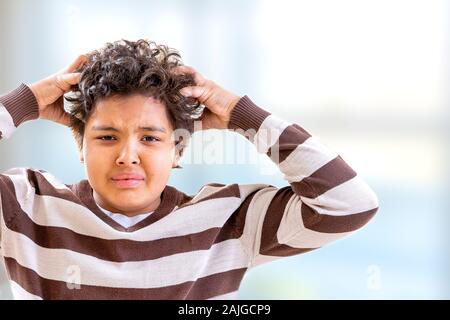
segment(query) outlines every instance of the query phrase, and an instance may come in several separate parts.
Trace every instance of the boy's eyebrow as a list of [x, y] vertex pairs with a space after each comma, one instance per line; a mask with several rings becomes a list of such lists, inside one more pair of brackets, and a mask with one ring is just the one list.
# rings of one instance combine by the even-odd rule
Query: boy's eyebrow
[[[137, 129], [140, 131], [160, 131], [158, 132], [166, 133], [166, 131], [163, 127], [155, 126], [150, 125], [152, 126], [148, 126], [142, 127], [142, 126]], [[111, 126], [106, 126], [98, 125], [92, 127], [92, 130], [101, 131], [111, 131], [120, 132], [120, 130]]]

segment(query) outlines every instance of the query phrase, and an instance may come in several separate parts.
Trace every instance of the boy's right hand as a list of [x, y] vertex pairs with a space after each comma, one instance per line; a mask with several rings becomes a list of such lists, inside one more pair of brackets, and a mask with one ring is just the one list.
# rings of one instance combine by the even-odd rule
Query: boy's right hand
[[79, 68], [87, 61], [87, 57], [85, 55], [81, 55], [66, 68], [44, 79], [30, 85], [29, 86], [37, 101], [39, 109], [39, 118], [53, 121], [69, 127], [70, 121], [69, 114], [64, 109], [64, 100], [63, 95], [70, 91], [72, 85], [77, 84], [80, 80], [80, 73], [74, 72]]

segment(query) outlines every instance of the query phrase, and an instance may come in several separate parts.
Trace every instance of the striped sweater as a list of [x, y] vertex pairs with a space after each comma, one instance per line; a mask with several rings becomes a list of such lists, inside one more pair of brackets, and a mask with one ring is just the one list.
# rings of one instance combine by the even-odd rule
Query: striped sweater
[[[323, 145], [300, 126], [278, 118], [253, 103], [248, 97], [244, 95], [232, 111], [229, 129], [235, 129], [254, 144], [258, 152], [266, 154], [279, 168], [287, 183], [285, 187], [277, 188], [268, 184], [206, 184], [194, 195], [188, 195], [167, 184], [161, 195], [161, 204], [152, 215], [130, 228], [124, 228], [102, 212], [95, 202], [89, 181], [83, 180], [74, 184], [64, 184], [47, 171], [30, 168], [14, 168], [0, 174], [0, 250], [15, 299], [234, 299], [246, 272], [255, 266], [284, 257], [311, 251], [352, 233], [368, 222], [378, 209], [377, 196], [343, 159]], [[26, 85], [22, 86], [0, 98], [0, 138], [7, 139], [22, 122], [38, 118], [37, 100]]]

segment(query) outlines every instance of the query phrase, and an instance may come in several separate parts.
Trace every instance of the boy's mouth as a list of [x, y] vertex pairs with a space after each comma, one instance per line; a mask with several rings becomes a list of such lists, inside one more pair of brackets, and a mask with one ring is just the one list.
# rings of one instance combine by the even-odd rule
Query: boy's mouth
[[143, 183], [144, 179], [143, 175], [142, 175], [138, 173], [131, 172], [127, 173], [124, 173], [118, 174], [112, 177], [111, 179], [116, 186], [122, 188], [129, 188], [136, 187]]
[[124, 179], [116, 180], [112, 179], [113, 183], [118, 187], [121, 188], [131, 188], [136, 187], [142, 184], [144, 180], [142, 179]]

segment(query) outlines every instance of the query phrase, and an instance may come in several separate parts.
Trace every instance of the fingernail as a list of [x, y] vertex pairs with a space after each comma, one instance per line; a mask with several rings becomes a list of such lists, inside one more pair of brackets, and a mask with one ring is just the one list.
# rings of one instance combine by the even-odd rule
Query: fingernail
[[189, 89], [184, 88], [180, 90], [180, 93], [185, 96], [187, 97], [191, 96], [191, 93]]

